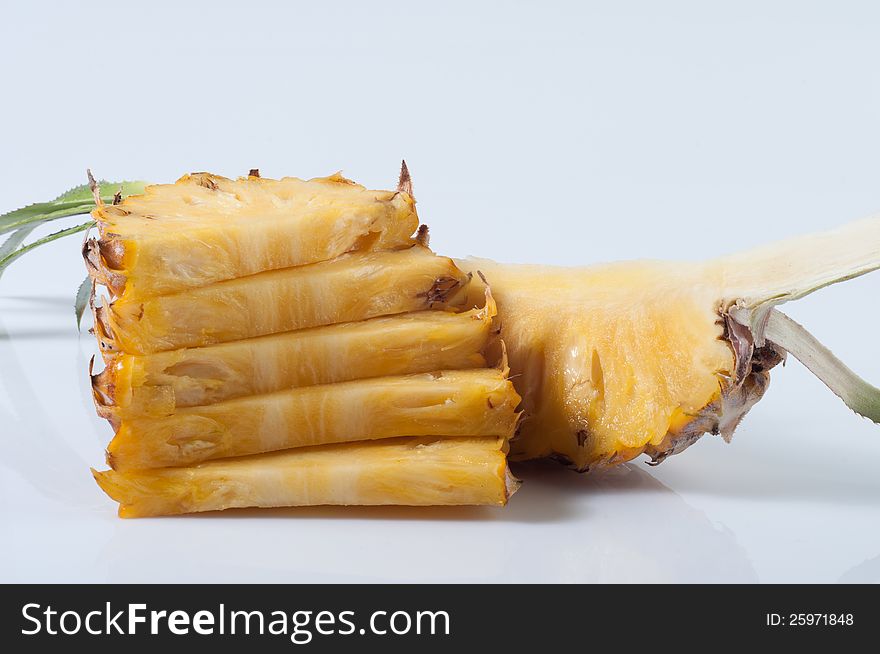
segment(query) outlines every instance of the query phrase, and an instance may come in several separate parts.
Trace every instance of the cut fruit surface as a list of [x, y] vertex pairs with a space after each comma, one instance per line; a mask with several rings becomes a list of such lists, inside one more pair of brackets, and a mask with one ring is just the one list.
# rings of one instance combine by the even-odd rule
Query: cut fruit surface
[[119, 353], [110, 358], [104, 371], [92, 377], [96, 403], [102, 407], [118, 407], [127, 415], [160, 416], [170, 414], [175, 408], [210, 404], [237, 397], [265, 394], [284, 389], [376, 377], [445, 370], [479, 368], [486, 367], [485, 352], [496, 308], [490, 296], [484, 307], [466, 312], [423, 311], [296, 331], [198, 348], [191, 348], [140, 356]]
[[322, 505], [504, 505], [519, 484], [507, 469], [504, 438], [398, 438], [371, 442], [306, 448], [210, 462], [187, 468], [168, 468], [131, 472], [93, 471], [96, 481], [106, 493], [120, 504], [119, 515], [125, 517], [168, 515], [242, 507], [273, 507]]
[[668, 432], [682, 429], [708, 406], [721, 399], [721, 380], [734, 374], [734, 353], [723, 339], [724, 327], [716, 311], [717, 286], [697, 272], [696, 267], [656, 262], [637, 262], [576, 269], [536, 266], [507, 266], [481, 260], [461, 263], [486, 273], [498, 303], [502, 336], [509, 352], [512, 379], [523, 399], [524, 420], [510, 450], [516, 459], [556, 456], [581, 469], [628, 459], [651, 447], [662, 447]]
[[800, 359], [855, 411], [872, 418], [880, 415], [880, 390], [861, 380], [800, 328], [771, 313], [773, 307], [827, 286], [880, 268], [880, 219], [872, 218], [818, 235], [807, 236], [702, 263], [637, 261], [577, 268], [499, 264], [484, 260], [459, 261], [463, 270], [482, 271], [491, 281], [515, 384], [523, 399], [524, 420], [510, 450], [513, 458], [555, 457], [579, 470], [622, 462], [646, 452], [657, 462], [686, 448], [707, 431], [729, 438], [747, 411], [761, 398], [769, 382], [769, 370], [784, 358], [787, 350]]
[[211, 344], [312, 327], [431, 308], [461, 308], [467, 296], [460, 292], [469, 279], [449, 258], [436, 256], [426, 247], [416, 245], [401, 251], [347, 254], [331, 261], [264, 273], [168, 295], [140, 300], [124, 296], [96, 309], [96, 333], [104, 353], [122, 351], [132, 354], [142, 354]]
[[110, 288], [115, 297], [124, 293], [130, 298], [159, 295], [261, 272], [329, 260], [351, 250], [379, 250], [409, 247], [419, 222], [412, 197], [405, 192], [371, 191], [338, 175], [306, 181], [295, 178], [276, 180], [254, 177], [233, 180], [206, 173], [196, 173], [184, 176], [174, 184], [148, 186], [144, 194], [127, 198], [119, 204], [100, 206], [93, 212], [101, 237], [92, 242], [92, 272], [96, 280]]
[[478, 369], [370, 379], [307, 387], [236, 399], [205, 406], [177, 409], [173, 415], [161, 418], [129, 418], [113, 409], [104, 414], [119, 427], [108, 448], [108, 463], [117, 470], [187, 465], [209, 459], [244, 455], [312, 445], [403, 436], [511, 436], [516, 426], [519, 397], [507, 377], [507, 370]]

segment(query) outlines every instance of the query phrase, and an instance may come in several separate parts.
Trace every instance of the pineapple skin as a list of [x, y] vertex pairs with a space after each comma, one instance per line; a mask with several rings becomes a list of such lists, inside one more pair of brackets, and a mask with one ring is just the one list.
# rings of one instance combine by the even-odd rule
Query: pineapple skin
[[503, 369], [476, 369], [379, 378], [300, 388], [265, 395], [240, 398], [205, 406], [178, 409], [170, 416], [158, 418], [128, 417], [122, 411], [107, 416], [118, 428], [107, 450], [107, 462], [115, 471], [189, 465], [210, 459], [247, 455], [290, 448], [401, 436], [512, 436], [519, 416], [516, 411], [520, 398]]
[[126, 416], [159, 416], [171, 414], [176, 408], [211, 404], [233, 398], [270, 393], [284, 389], [378, 377], [457, 369], [485, 368], [487, 364], [485, 353], [491, 337], [492, 319], [497, 311], [490, 295], [484, 307], [466, 312], [424, 311], [315, 328], [196, 348], [189, 348], [140, 356], [120, 353], [110, 357], [103, 372], [92, 376], [93, 393], [99, 414], [118, 407]]
[[645, 261], [572, 268], [498, 264], [483, 260], [459, 261], [461, 267], [484, 272], [492, 284], [514, 383], [523, 400], [524, 418], [510, 449], [513, 460], [552, 457], [580, 471], [625, 462], [647, 452], [656, 462], [691, 445], [703, 432], [720, 433], [727, 437], [768, 386], [767, 370], [781, 359], [771, 351], [758, 354], [749, 369], [738, 370], [737, 357], [728, 337], [728, 327], [720, 314], [724, 285], [724, 269], [712, 265]]
[[88, 245], [85, 252], [93, 278], [108, 287], [114, 296], [137, 298], [161, 295], [266, 271], [329, 260], [351, 250], [383, 250], [409, 247], [419, 223], [413, 198], [406, 192], [371, 191], [337, 174], [307, 181], [291, 177], [278, 180], [255, 177], [231, 179], [206, 173], [192, 173], [172, 184], [148, 186], [143, 195], [129, 196], [119, 204], [99, 206], [92, 214], [98, 224], [99, 238]]
[[164, 296], [142, 299], [124, 296], [95, 308], [95, 331], [104, 356], [120, 351], [138, 355], [232, 341], [282, 332], [426, 309], [460, 309], [468, 298], [462, 291], [470, 279], [448, 258], [436, 256], [426, 247], [415, 245], [405, 250], [346, 254], [334, 260], [259, 274]]
[[92, 471], [99, 486], [119, 504], [119, 517], [128, 518], [178, 514], [248, 507], [275, 507], [321, 505], [504, 505], [519, 485], [507, 467], [505, 438], [407, 438], [403, 437], [363, 443], [318, 446], [209, 462], [192, 467], [131, 471]]

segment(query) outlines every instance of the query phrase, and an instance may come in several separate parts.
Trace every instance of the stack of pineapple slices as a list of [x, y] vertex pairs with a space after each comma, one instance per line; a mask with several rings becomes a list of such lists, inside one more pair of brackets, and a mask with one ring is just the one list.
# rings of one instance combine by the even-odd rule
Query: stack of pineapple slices
[[519, 397], [507, 377], [506, 357], [490, 368], [495, 304], [487, 290], [483, 307], [466, 306], [468, 277], [450, 259], [434, 255], [427, 247], [426, 229], [420, 228], [405, 166], [397, 192], [371, 191], [338, 175], [312, 180], [260, 178], [257, 171], [237, 181], [203, 173], [187, 175], [174, 184], [147, 187], [145, 194], [95, 209], [100, 238], [87, 241], [83, 253], [93, 281], [110, 292], [95, 309], [95, 331], [106, 367], [92, 378], [96, 407], [116, 431], [106, 453], [110, 471], [94, 472], [99, 485], [120, 504], [120, 516], [132, 517], [258, 506], [265, 507], [329, 504], [504, 504], [516, 485], [506, 465], [507, 440], [516, 428]]

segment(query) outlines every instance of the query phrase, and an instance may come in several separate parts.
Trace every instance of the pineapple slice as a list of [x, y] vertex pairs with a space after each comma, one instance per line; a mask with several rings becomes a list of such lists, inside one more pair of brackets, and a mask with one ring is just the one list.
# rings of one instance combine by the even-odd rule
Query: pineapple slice
[[95, 309], [96, 333], [104, 353], [119, 351], [139, 355], [188, 347], [194, 347], [311, 327], [433, 308], [461, 308], [467, 296], [459, 291], [469, 279], [449, 258], [436, 256], [425, 246], [415, 245], [405, 250], [346, 254], [334, 260], [264, 273], [158, 297], [139, 299], [124, 295]]
[[108, 463], [116, 470], [188, 465], [210, 459], [260, 453], [288, 448], [399, 436], [512, 436], [518, 417], [515, 410], [520, 400], [504, 369], [476, 369], [379, 378], [307, 387], [230, 400], [205, 406], [178, 409], [172, 415], [160, 418], [130, 417], [121, 409], [107, 409], [107, 416], [118, 429], [107, 450]]
[[165, 294], [266, 271], [325, 261], [352, 250], [381, 250], [408, 247], [419, 224], [412, 196], [406, 192], [371, 191], [338, 175], [306, 181], [295, 178], [272, 180], [252, 176], [235, 180], [205, 173], [186, 175], [174, 184], [148, 186], [144, 194], [126, 198], [118, 205], [101, 205], [93, 212], [101, 238], [89, 242], [86, 252], [93, 278], [109, 288], [115, 297], [124, 294], [132, 299]]
[[505, 265], [483, 260], [459, 261], [463, 270], [481, 270], [491, 280], [517, 391], [522, 395], [524, 418], [517, 439], [511, 443], [513, 458], [555, 457], [579, 470], [622, 462], [646, 452], [655, 463], [688, 447], [705, 432], [720, 433], [727, 440], [750, 407], [761, 398], [769, 382], [769, 370], [789, 352], [800, 359], [855, 411], [880, 423], [880, 391], [863, 382], [797, 325], [773, 307], [821, 288], [880, 268], [880, 217], [839, 229], [704, 263], [632, 262], [577, 268]]
[[119, 515], [124, 518], [179, 514], [242, 507], [276, 507], [318, 505], [503, 505], [519, 486], [507, 468], [505, 438], [399, 438], [353, 444], [321, 446], [210, 462], [187, 468], [168, 468], [129, 472], [93, 471], [96, 481], [107, 494], [119, 503]]
[[237, 397], [265, 394], [284, 389], [376, 377], [444, 370], [482, 368], [487, 365], [485, 356], [496, 308], [493, 298], [487, 293], [484, 307], [459, 314], [441, 311], [423, 311], [291, 332], [198, 348], [183, 349], [142, 356], [118, 354], [110, 358], [104, 371], [92, 377], [94, 396], [100, 412], [116, 406], [131, 415], [167, 416], [177, 408], [210, 404]]

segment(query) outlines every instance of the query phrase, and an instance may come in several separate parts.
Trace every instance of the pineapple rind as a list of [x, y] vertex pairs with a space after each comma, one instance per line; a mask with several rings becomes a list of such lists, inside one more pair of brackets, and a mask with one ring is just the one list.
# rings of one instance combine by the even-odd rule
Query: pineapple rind
[[507, 378], [506, 369], [475, 369], [378, 378], [292, 389], [265, 395], [240, 398], [205, 406], [178, 409], [172, 415], [161, 418], [110, 416], [119, 427], [107, 450], [108, 463], [117, 470], [189, 465], [206, 460], [323, 444], [404, 436], [512, 436], [517, 423], [520, 398]]
[[120, 353], [110, 358], [104, 371], [93, 377], [93, 388], [99, 411], [116, 406], [128, 416], [165, 416], [178, 407], [206, 405], [237, 397], [270, 393], [284, 389], [368, 378], [444, 370], [486, 367], [485, 349], [490, 338], [491, 323], [496, 311], [490, 296], [485, 307], [467, 312], [424, 311], [321, 327], [196, 348], [190, 348], [139, 356]]
[[188, 347], [194, 347], [319, 326], [434, 308], [461, 308], [466, 298], [459, 290], [467, 284], [469, 278], [448, 258], [436, 256], [424, 246], [416, 245], [403, 251], [346, 254], [332, 261], [268, 272], [163, 296], [138, 300], [124, 296], [96, 309], [95, 329], [104, 354], [118, 351], [139, 355]]
[[408, 247], [419, 224], [413, 199], [408, 193], [369, 190], [338, 175], [306, 181], [295, 178], [273, 179], [250, 177], [233, 180], [203, 172], [184, 176], [174, 184], [148, 186], [143, 195], [130, 196], [117, 205], [99, 206], [93, 213], [101, 235], [96, 244], [98, 256], [92, 258], [94, 278], [110, 287], [114, 296], [141, 297], [164, 294], [266, 271], [329, 260], [352, 250], [382, 250]]
[[341, 445], [329, 445], [213, 461], [190, 467], [119, 472], [111, 470], [93, 473], [97, 482], [106, 493], [120, 504], [119, 515], [126, 518], [177, 514], [247, 507], [272, 507], [322, 505], [504, 505], [519, 485], [507, 467], [505, 438], [456, 438], [399, 438]]

